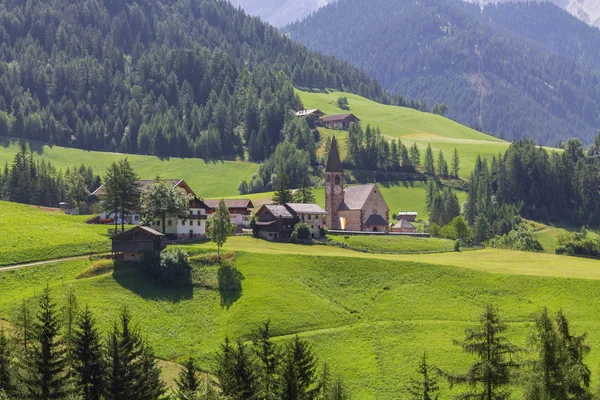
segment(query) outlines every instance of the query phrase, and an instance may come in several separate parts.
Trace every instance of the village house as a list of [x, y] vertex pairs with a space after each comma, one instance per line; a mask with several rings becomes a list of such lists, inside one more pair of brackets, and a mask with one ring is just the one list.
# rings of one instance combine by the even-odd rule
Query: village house
[[352, 186], [344, 188], [343, 173], [337, 142], [334, 136], [332, 141], [326, 168], [325, 176], [326, 182], [325, 196], [327, 217], [326, 224], [329, 230], [341, 230], [359, 232], [389, 232], [389, 208], [376, 183], [371, 184]]
[[326, 211], [316, 204], [309, 204], [287, 203], [284, 205], [263, 205], [256, 214], [257, 221], [256, 224], [258, 236], [266, 240], [279, 241], [289, 240], [292, 233], [299, 222], [305, 222], [311, 229], [311, 238], [319, 238], [321, 235], [321, 231], [325, 223]]
[[341, 114], [337, 115], [327, 116], [322, 119], [323, 126], [330, 129], [348, 130], [350, 125], [351, 124], [360, 122], [359, 118], [352, 114]]
[[160, 253], [164, 247], [164, 235], [157, 231], [148, 227], [141, 226], [137, 226], [112, 238], [112, 247], [113, 259], [127, 261], [140, 261], [145, 252], [151, 252]]
[[[224, 199], [225, 203], [228, 208], [230, 215], [230, 220], [240, 229], [249, 228], [249, 222], [254, 206], [250, 199]], [[217, 210], [220, 200], [205, 200], [205, 203], [208, 207], [207, 214], [209, 217]]]
[[416, 233], [416, 227], [409, 221], [405, 219], [400, 219], [397, 224], [395, 224], [392, 228], [392, 232], [395, 233]]
[[417, 218], [418, 214], [417, 212], [399, 212], [398, 216], [398, 220], [405, 220], [411, 222], [415, 222]]
[[325, 115], [325, 113], [318, 109], [312, 109], [308, 110], [302, 110], [295, 113], [296, 118], [305, 118], [315, 126], [322, 126], [322, 119]]
[[[206, 226], [207, 212], [209, 208], [202, 199], [199, 199], [187, 183], [182, 179], [164, 180], [173, 186], [171, 187], [183, 189], [187, 194], [191, 194], [193, 198], [190, 202], [188, 216], [184, 219], [167, 218], [164, 231], [167, 236], [181, 238], [204, 238], [206, 235]], [[123, 216], [116, 216], [112, 213], [103, 211], [100, 215], [101, 219], [116, 219], [119, 225], [122, 221], [126, 224], [140, 224], [142, 219], [141, 213], [139, 211]], [[106, 194], [104, 184], [92, 193], [101, 203]], [[138, 189], [141, 191], [154, 182], [154, 180], [138, 180]], [[163, 232], [162, 221], [151, 221], [150, 228]]]

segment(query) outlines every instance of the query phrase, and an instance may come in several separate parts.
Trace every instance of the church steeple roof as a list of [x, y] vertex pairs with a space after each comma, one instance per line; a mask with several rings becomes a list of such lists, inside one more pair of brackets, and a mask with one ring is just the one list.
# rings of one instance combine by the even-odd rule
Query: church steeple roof
[[336, 137], [335, 139], [335, 135], [332, 140], [330, 149], [326, 168], [326, 172], [330, 172], [341, 173], [342, 171], [342, 167], [340, 159], [338, 147]]

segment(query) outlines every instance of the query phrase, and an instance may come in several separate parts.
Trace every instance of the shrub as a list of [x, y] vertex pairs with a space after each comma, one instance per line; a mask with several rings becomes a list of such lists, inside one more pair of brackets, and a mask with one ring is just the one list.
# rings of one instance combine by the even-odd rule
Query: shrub
[[[190, 263], [194, 263], [205, 266], [217, 265], [219, 264], [218, 253], [207, 253], [188, 258]], [[236, 257], [235, 253], [231, 252], [221, 252], [221, 263], [233, 263]]]
[[296, 234], [296, 238], [302, 240], [310, 239], [311, 237], [312, 231], [310, 226], [304, 222], [299, 222], [301, 223], [296, 224], [293, 234], [294, 232]]
[[456, 252], [460, 252], [461, 246], [461, 241], [459, 240], [455, 240], [454, 245], [454, 251]]
[[489, 241], [489, 247], [523, 251], [540, 252], [544, 251], [543, 247], [534, 234], [531, 228], [526, 223], [522, 223], [517, 226], [517, 228], [504, 235], [495, 237]]
[[93, 262], [90, 266], [87, 267], [76, 276], [76, 279], [83, 279], [101, 275], [108, 273], [114, 270], [114, 264], [113, 260], [104, 259]]
[[145, 270], [154, 278], [162, 282], [170, 284], [187, 284], [191, 283], [192, 270], [189, 261], [187, 252], [180, 248], [171, 248], [164, 250], [159, 256], [155, 253], [145, 253], [142, 262]]
[[442, 237], [441, 236], [441, 228], [438, 224], [434, 223], [430, 224], [428, 231], [431, 237], [436, 238]]

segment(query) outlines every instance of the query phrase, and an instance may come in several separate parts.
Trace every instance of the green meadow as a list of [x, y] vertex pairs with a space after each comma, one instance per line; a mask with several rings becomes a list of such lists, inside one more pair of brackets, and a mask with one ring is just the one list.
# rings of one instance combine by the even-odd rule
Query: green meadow
[[[52, 163], [59, 169], [76, 166], [85, 165], [93, 168], [95, 174], [103, 176], [109, 164], [127, 156], [140, 179], [153, 179], [158, 175], [166, 179], [185, 179], [198, 196], [206, 198], [233, 195], [237, 194], [237, 188], [240, 181], [249, 179], [258, 169], [258, 164], [247, 162], [223, 161], [204, 160], [200, 159], [162, 158], [152, 156], [132, 155], [87, 151], [40, 144], [33, 142], [29, 142], [36, 158], [44, 159]], [[18, 142], [0, 138], [0, 166], [4, 166], [5, 162], [11, 163], [18, 150]]]
[[87, 216], [71, 216], [56, 212], [49, 212], [32, 206], [0, 201], [0, 266], [24, 263], [42, 260], [54, 259], [89, 254], [90, 250], [94, 252], [103, 252], [111, 250], [107, 234], [109, 226], [103, 225], [91, 225], [85, 224]]
[[[369, 124], [374, 127], [379, 127], [382, 133], [390, 138], [400, 138], [405, 145], [409, 146], [416, 142], [421, 149], [423, 158], [425, 149], [430, 143], [437, 159], [437, 154], [441, 149], [448, 160], [456, 147], [461, 159], [460, 176], [468, 179], [478, 155], [489, 159], [505, 151], [508, 147], [509, 143], [495, 137], [481, 133], [444, 117], [407, 108], [380, 104], [359, 96], [341, 92], [309, 92], [296, 90], [307, 109], [318, 108], [329, 115], [348, 113], [337, 106], [337, 98], [342, 97], [347, 97], [351, 113], [361, 119], [361, 123], [364, 127]], [[331, 130], [324, 130], [325, 135], [331, 134]], [[342, 137], [346, 136], [346, 132], [339, 132]]]
[[[424, 255], [382, 255], [358, 253], [334, 247], [270, 243], [246, 237], [235, 237], [226, 242], [225, 250], [237, 252], [235, 264], [243, 276], [241, 293], [221, 296], [217, 288], [217, 267], [195, 265], [196, 272], [203, 280], [201, 285], [180, 288], [164, 286], [149, 279], [136, 267], [122, 267], [104, 275], [83, 279], [74, 279], [90, 262], [83, 260], [0, 273], [0, 319], [12, 320], [15, 306], [22, 300], [31, 301], [48, 282], [59, 303], [69, 285], [73, 285], [81, 304], [89, 304], [97, 315], [103, 331], [108, 331], [121, 306], [129, 307], [138, 325], [154, 347], [159, 358], [169, 361], [179, 361], [190, 355], [198, 356], [204, 369], [212, 368], [215, 352], [224, 337], [247, 336], [256, 325], [270, 319], [278, 343], [298, 334], [309, 340], [321, 360], [327, 360], [334, 372], [343, 378], [355, 399], [396, 399], [405, 397], [404, 388], [422, 351], [427, 350], [432, 362], [443, 368], [455, 370], [465, 367], [469, 361], [451, 339], [461, 339], [465, 328], [472, 326], [486, 302], [497, 304], [510, 327], [507, 336], [519, 345], [525, 345], [532, 314], [545, 305], [554, 311], [562, 308], [571, 321], [576, 333], [588, 332], [592, 351], [586, 361], [594, 373], [599, 373], [600, 357], [600, 272], [597, 261], [551, 255], [492, 250]], [[192, 252], [215, 251], [211, 243], [187, 247]], [[449, 388], [443, 384], [443, 399], [449, 398]], [[595, 374], [593, 385], [599, 381]]]
[[360, 236], [328, 235], [328, 240], [347, 246], [352, 249], [361, 251], [378, 252], [408, 253], [427, 252], [442, 252], [453, 251], [454, 243], [452, 240], [431, 238], [423, 238], [407, 236]]

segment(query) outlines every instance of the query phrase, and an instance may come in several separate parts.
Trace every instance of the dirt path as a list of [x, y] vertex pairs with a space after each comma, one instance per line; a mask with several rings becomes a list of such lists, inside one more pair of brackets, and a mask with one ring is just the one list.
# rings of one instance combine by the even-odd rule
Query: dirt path
[[0, 267], [0, 272], [4, 272], [7, 271], [20, 269], [37, 266], [49, 264], [53, 264], [68, 261], [87, 259], [89, 258], [89, 254], [84, 256], [80, 256], [64, 258], [58, 259], [48, 260], [16, 265], [4, 266]]

